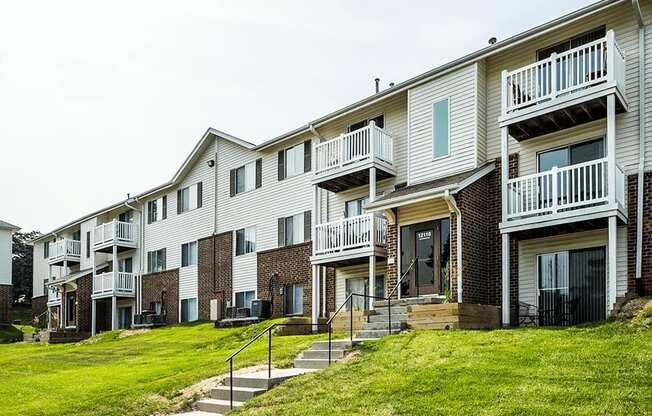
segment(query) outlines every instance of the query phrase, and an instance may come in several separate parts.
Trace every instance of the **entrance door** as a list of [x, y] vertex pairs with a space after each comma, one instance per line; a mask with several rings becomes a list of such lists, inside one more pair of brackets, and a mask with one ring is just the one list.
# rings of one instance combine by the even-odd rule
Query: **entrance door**
[[76, 292], [72, 292], [67, 294], [66, 307], [65, 306], [66, 318], [66, 326], [71, 327], [76, 326]]
[[401, 275], [408, 273], [408, 268], [413, 259], [416, 259], [416, 264], [401, 283], [401, 297], [413, 297], [436, 294], [444, 294], [450, 271], [449, 265], [450, 259], [450, 223], [449, 218], [407, 226], [401, 228]]
[[129, 307], [124, 307], [118, 308], [118, 329], [127, 329], [131, 327], [132, 317], [132, 306], [127, 306]]

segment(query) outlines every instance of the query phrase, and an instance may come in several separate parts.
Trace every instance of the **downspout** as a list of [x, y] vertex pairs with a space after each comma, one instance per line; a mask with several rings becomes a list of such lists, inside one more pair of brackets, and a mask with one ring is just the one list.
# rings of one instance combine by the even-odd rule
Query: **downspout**
[[646, 96], [645, 83], [645, 73], [646, 69], [645, 58], [645, 27], [639, 2], [638, 0], [632, 0], [633, 13], [638, 25], [638, 33], [639, 77], [638, 81], [639, 91], [639, 156], [637, 178], [637, 217], [636, 240], [636, 269], [635, 274], [636, 290], [639, 295], [643, 295], [642, 274], [642, 254], [643, 234], [644, 184], [645, 154], [645, 114], [644, 110]]
[[[463, 298], [462, 275], [462, 219], [461, 212], [458, 207], [454, 198], [447, 188], [444, 192], [444, 198], [446, 201], [450, 210], [456, 214], [456, 240], [457, 262], [457, 302], [462, 304]], [[452, 286], [452, 275], [450, 279], [449, 287]]]
[[[143, 262], [143, 252], [145, 248], [144, 242], [145, 234], [145, 222], [143, 210], [130, 205], [128, 200], [123, 204], [127, 207], [135, 211], [138, 211], [140, 216], [140, 234], [139, 238], [140, 242], [139, 259], [139, 266], [137, 282], [138, 292], [138, 296], [136, 299], [136, 313], [142, 313], [142, 284]], [[134, 197], [134, 201], [142, 207], [142, 203], [139, 201], [138, 197]]]

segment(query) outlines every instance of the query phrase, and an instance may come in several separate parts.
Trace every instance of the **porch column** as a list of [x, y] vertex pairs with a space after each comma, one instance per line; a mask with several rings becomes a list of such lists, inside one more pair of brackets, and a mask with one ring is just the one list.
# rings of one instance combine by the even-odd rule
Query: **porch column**
[[51, 326], [52, 316], [52, 311], [50, 306], [48, 306], [47, 309], [47, 317], [48, 321], [47, 326], [47, 330], [50, 331], [52, 330], [52, 324]]
[[96, 334], [96, 299], [92, 299], [92, 306], [91, 325], [91, 336], [95, 336]]
[[608, 220], [608, 257], [607, 264], [608, 262], [607, 307], [607, 317], [611, 311], [616, 301], [617, 264], [617, 216], [610, 216]]
[[116, 330], [118, 328], [117, 309], [117, 298], [116, 296], [112, 296], [112, 307], [111, 314], [112, 312], [111, 319], [111, 324], [112, 330]]
[[[320, 303], [319, 288], [319, 281], [318, 270], [319, 266], [313, 265], [312, 268], [312, 318], [312, 323], [318, 323], [319, 319], [319, 307]], [[312, 330], [315, 334], [318, 329], [316, 326], [313, 326]]]
[[501, 130], [501, 204], [502, 220], [503, 222], [507, 220], [508, 210], [508, 200], [507, 185], [509, 178], [509, 135], [507, 127], [502, 127]]
[[510, 237], [508, 233], [504, 233], [502, 236], [502, 308], [501, 306], [502, 314], [502, 323], [504, 327], [510, 326]]
[[324, 267], [320, 267], [320, 273], [322, 284], [322, 308], [321, 313], [322, 311], [322, 317], [327, 318], [328, 318], [327, 313], [327, 269]]
[[616, 201], [616, 146], [615, 139], [616, 141], [615, 132], [616, 125], [615, 104], [615, 98], [614, 94], [607, 95], [607, 127], [606, 136], [607, 164], [608, 180], [607, 184], [609, 204], [615, 205]]
[[61, 297], [60, 308], [59, 327], [60, 329], [64, 329], [65, 327], [66, 313], [66, 293], [65, 286], [61, 284]]

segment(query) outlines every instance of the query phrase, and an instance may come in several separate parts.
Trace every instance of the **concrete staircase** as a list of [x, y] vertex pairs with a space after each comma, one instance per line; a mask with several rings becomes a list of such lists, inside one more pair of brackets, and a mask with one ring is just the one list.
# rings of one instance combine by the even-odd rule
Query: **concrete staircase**
[[[271, 389], [289, 378], [328, 367], [328, 341], [315, 341], [309, 349], [303, 352], [294, 360], [294, 368], [282, 369], [272, 369], [270, 378], [267, 370], [250, 373], [234, 373], [233, 382], [233, 408], [240, 407], [248, 400]], [[210, 397], [196, 402], [193, 406], [196, 410], [191, 412], [183, 413], [177, 416], [213, 416], [226, 414], [230, 409], [230, 378], [227, 376], [222, 385], [217, 386], [211, 390]], [[332, 340], [331, 359], [333, 363], [345, 357], [347, 351], [360, 341], [340, 340]]]
[[[389, 335], [389, 318], [390, 308], [387, 301], [376, 301], [374, 304], [374, 313], [369, 316], [367, 322], [365, 322], [361, 330], [356, 333], [356, 338], [361, 339], [377, 339]], [[440, 297], [435, 296], [431, 297], [427, 297], [391, 300], [391, 334], [396, 334], [407, 329], [408, 313], [410, 306], [420, 304], [436, 304], [443, 303], [444, 299]]]

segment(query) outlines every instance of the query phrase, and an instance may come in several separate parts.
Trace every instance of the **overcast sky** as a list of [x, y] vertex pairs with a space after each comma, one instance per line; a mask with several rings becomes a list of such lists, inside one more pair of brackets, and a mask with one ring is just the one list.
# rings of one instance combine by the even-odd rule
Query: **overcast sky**
[[38, 229], [45, 232], [88, 213], [169, 180], [208, 126], [256, 143], [275, 137], [308, 121], [373, 93], [373, 77], [380, 76], [383, 88], [390, 82], [399, 82], [484, 46], [492, 35], [503, 39], [592, 2], [588, 0], [412, 1], [278, 1], [87, 1], [0, 2], [0, 218], [29, 230]]

